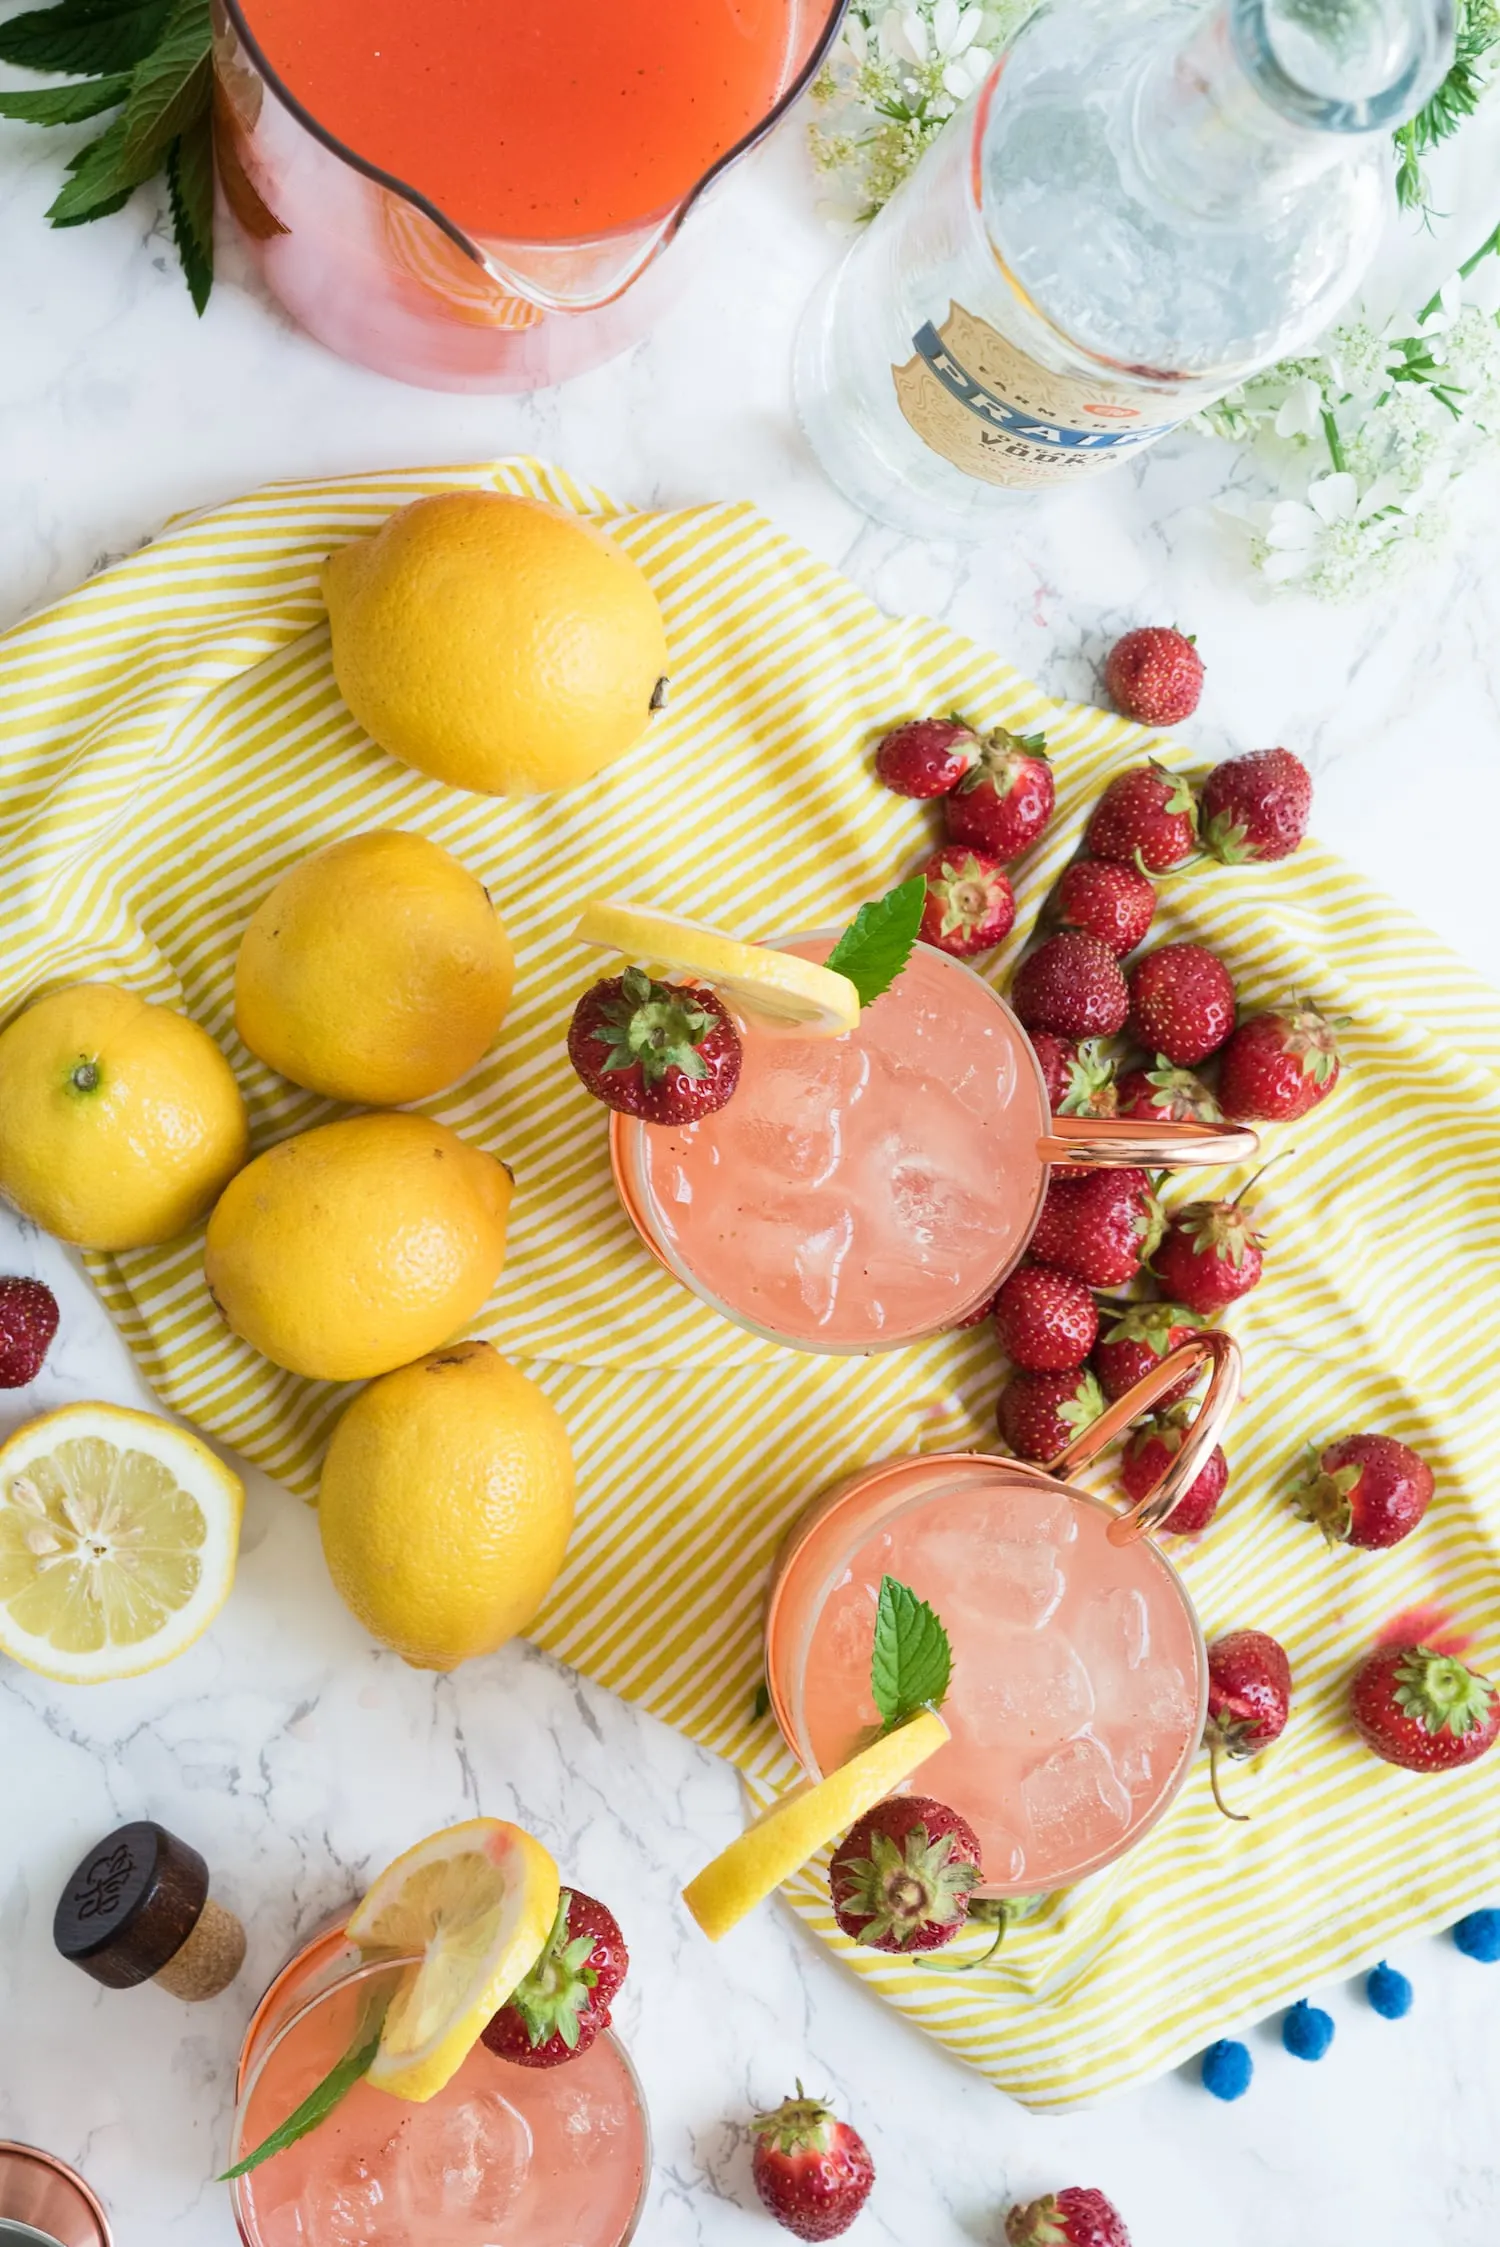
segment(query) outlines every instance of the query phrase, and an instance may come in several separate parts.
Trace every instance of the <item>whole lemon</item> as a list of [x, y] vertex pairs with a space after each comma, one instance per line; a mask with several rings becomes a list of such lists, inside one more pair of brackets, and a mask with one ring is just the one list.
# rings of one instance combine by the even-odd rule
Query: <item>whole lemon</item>
[[62, 1240], [99, 1251], [154, 1246], [175, 1238], [205, 1213], [246, 1158], [248, 1145], [245, 1109], [230, 1066], [213, 1040], [186, 1016], [108, 983], [86, 983], [53, 992], [33, 1003], [0, 1033], [0, 1191], [22, 1214]]
[[332, 1380], [360, 1379], [387, 1372], [453, 1336], [478, 1312], [502, 1270], [511, 1179], [505, 1165], [437, 1123], [407, 1113], [379, 1113], [322, 1125], [271, 1147], [232, 1179], [209, 1221], [204, 1262], [209, 1289], [228, 1325], [272, 1362], [302, 1375]]
[[561, 1566], [573, 1519], [574, 1475], [567, 1430], [553, 1406], [536, 1386], [485, 1342], [468, 1342], [437, 1352], [371, 1383], [349, 1406], [335, 1430], [322, 1473], [318, 1510], [323, 1546], [334, 1585], [364, 1628], [415, 1667], [444, 1670], [497, 1648], [532, 1621]]
[[356, 719], [387, 753], [455, 787], [497, 795], [530, 795], [575, 787], [633, 745], [645, 729], [667, 667], [665, 632], [656, 599], [639, 567], [610, 537], [575, 515], [541, 502], [489, 492], [451, 492], [416, 502], [392, 516], [377, 533], [348, 543], [329, 557], [322, 570], [337, 684]]
[[468, 1072], [493, 1042], [508, 1006], [515, 970], [510, 940], [482, 885], [449, 852], [418, 834], [380, 829], [336, 843], [295, 867], [272, 889], [248, 923], [236, 961], [236, 1024], [247, 1047], [284, 1077], [334, 1099], [378, 1107], [428, 1098]]

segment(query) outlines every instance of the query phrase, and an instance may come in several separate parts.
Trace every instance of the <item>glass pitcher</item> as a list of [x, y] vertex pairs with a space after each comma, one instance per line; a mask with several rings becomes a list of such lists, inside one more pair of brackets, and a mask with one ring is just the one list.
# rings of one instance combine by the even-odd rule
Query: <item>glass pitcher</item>
[[419, 387], [524, 392], [558, 382], [621, 351], [644, 333], [668, 297], [656, 263], [706, 189], [775, 124], [810, 81], [837, 34], [846, 0], [680, 0], [660, 11], [647, 0], [623, 0], [605, 26], [574, 27], [566, 45], [566, 13], [536, 0], [475, 8], [470, 0], [213, 0], [216, 156], [225, 196], [269, 289], [302, 326], [337, 354]]

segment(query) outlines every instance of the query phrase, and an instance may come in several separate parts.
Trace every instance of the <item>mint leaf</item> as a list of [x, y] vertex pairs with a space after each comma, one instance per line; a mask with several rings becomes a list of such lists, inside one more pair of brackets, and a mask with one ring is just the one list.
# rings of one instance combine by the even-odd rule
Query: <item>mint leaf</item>
[[933, 1607], [888, 1574], [881, 1581], [876, 1621], [871, 1676], [872, 1694], [885, 1731], [891, 1731], [927, 1707], [938, 1708], [947, 1694], [953, 1666], [949, 1638]]
[[206, 108], [200, 117], [172, 146], [168, 155], [168, 180], [175, 241], [195, 308], [201, 317], [212, 289], [214, 270], [214, 243], [213, 238], [214, 180], [212, 113]]
[[122, 115], [99, 137], [71, 159], [68, 168], [71, 175], [46, 213], [54, 226], [63, 227], [95, 219], [121, 207], [136, 187], [156, 169], [157, 159], [154, 155], [140, 164], [128, 164], [124, 157], [125, 121]]
[[62, 0], [60, 5], [27, 11], [0, 25], [0, 60], [29, 69], [81, 75], [129, 71], [150, 52], [161, 37], [172, 12], [173, 0]]
[[122, 160], [128, 165], [148, 163], [153, 167], [165, 153], [170, 143], [207, 111], [211, 97], [211, 31], [208, 0], [182, 0], [157, 45], [136, 67], [124, 116], [125, 134]]
[[310, 2133], [327, 2118], [369, 2070], [379, 2048], [388, 1996], [379, 2007], [379, 2022], [367, 2035], [368, 2017], [355, 2044], [283, 2123], [251, 2152], [216, 2180], [227, 2183], [246, 2175]]
[[123, 102], [130, 85], [129, 73], [118, 73], [69, 85], [26, 91], [0, 91], [0, 117], [46, 126], [79, 123]]
[[862, 1007], [870, 1004], [889, 989], [909, 960], [920, 926], [926, 899], [925, 877], [917, 875], [861, 908], [824, 963], [830, 969], [843, 974], [856, 988]]

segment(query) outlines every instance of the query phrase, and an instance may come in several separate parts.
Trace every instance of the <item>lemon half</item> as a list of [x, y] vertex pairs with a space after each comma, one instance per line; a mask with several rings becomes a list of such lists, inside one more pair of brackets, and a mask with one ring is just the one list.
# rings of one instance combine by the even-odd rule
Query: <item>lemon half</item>
[[348, 1923], [347, 1936], [366, 1954], [421, 1957], [400, 1984], [387, 2012], [379, 2048], [367, 2078], [375, 2088], [416, 2103], [436, 2097], [459, 2069], [494, 2014], [504, 2005], [541, 1955], [556, 1916], [560, 1892], [558, 1868], [546, 1849], [523, 1829], [498, 1819], [480, 1818], [448, 1828], [412, 1848], [380, 1875]]
[[243, 1503], [243, 1484], [196, 1436], [154, 1416], [109, 1404], [78, 1404], [47, 1414], [24, 1427], [0, 1448], [0, 1651], [41, 1674], [68, 1683], [108, 1682], [134, 1676], [173, 1659], [195, 1641], [218, 1613], [233, 1582]]
[[626, 959], [703, 982], [748, 1013], [792, 1023], [814, 1034], [837, 1035], [853, 1031], [859, 1023], [860, 1003], [854, 984], [844, 975], [796, 955], [740, 941], [691, 920], [622, 901], [595, 900], [586, 905], [574, 932], [577, 941], [622, 954]]

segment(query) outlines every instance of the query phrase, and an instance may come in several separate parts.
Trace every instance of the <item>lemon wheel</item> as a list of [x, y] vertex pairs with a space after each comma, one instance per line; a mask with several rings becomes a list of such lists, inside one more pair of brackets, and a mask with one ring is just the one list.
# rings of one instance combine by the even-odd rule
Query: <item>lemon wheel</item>
[[574, 932], [578, 941], [615, 952], [630, 961], [705, 983], [746, 1012], [798, 1025], [812, 1034], [839, 1035], [857, 1028], [861, 1007], [855, 987], [846, 976], [800, 956], [742, 942], [690, 920], [625, 902], [593, 901], [585, 907]]

